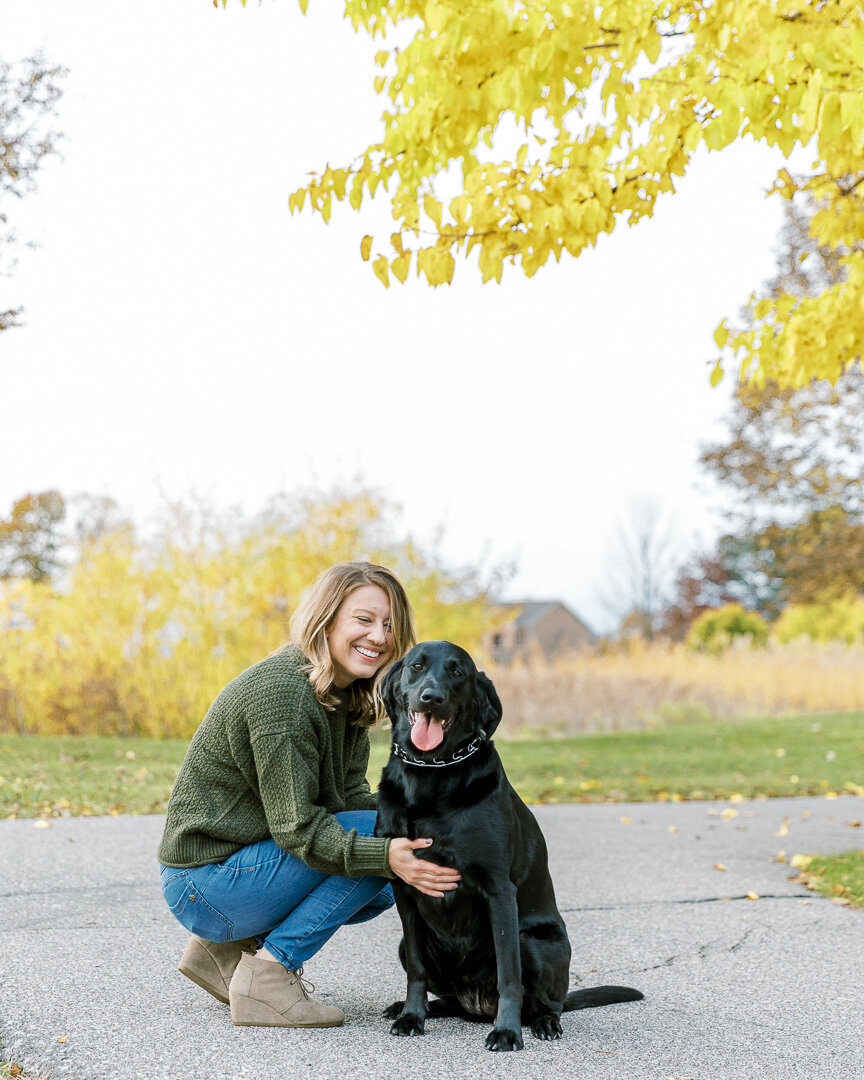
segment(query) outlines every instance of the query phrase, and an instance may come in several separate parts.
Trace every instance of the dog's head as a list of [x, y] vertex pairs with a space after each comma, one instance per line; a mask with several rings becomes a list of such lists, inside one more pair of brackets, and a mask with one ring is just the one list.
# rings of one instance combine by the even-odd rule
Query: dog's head
[[502, 707], [494, 686], [485, 674], [478, 671], [471, 657], [463, 648], [446, 641], [431, 641], [418, 644], [389, 670], [383, 684], [383, 699], [392, 723], [394, 741], [405, 750], [414, 753], [428, 754], [431, 760], [477, 737], [489, 739], [501, 720]]

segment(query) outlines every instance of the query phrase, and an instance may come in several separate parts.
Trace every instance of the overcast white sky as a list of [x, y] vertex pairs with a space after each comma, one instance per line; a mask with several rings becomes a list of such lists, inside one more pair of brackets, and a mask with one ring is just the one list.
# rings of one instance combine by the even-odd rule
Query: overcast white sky
[[458, 266], [453, 287], [432, 290], [414, 279], [385, 291], [359, 257], [360, 239], [388, 221], [382, 201], [358, 214], [340, 205], [328, 225], [308, 214], [290, 217], [286, 198], [313, 168], [346, 163], [378, 136], [381, 106], [372, 89], [374, 44], [337, 15], [342, 6], [313, 0], [305, 18], [294, 0], [214, 9], [209, 0], [0, 0], [1, 55], [12, 60], [37, 49], [70, 70], [57, 124], [64, 132], [63, 159], [46, 165], [38, 192], [11, 209], [20, 234], [41, 246], [22, 252], [12, 279], [0, 279], [0, 308], [24, 304], [26, 326], [0, 336], [0, 516], [25, 492], [47, 489], [111, 494], [143, 520], [161, 498], [195, 489], [217, 502], [256, 510], [276, 490], [326, 486], [359, 477], [402, 505], [400, 527], [422, 541], [444, 526], [444, 554], [453, 561], [517, 560], [511, 598], [561, 598], [600, 629], [610, 621], [601, 599], [616, 530], [635, 502], [652, 501], [674, 519], [681, 553], [716, 533], [719, 500], [697, 468], [699, 446], [720, 433], [729, 391], [708, 386], [714, 327], [771, 274], [781, 207], [766, 191], [780, 163], [776, 155], [752, 143], [698, 158], [676, 196], [663, 199], [653, 220], [609, 237], [579, 259], [549, 265], [530, 280], [506, 266], [502, 285], [480, 285], [475, 262]]

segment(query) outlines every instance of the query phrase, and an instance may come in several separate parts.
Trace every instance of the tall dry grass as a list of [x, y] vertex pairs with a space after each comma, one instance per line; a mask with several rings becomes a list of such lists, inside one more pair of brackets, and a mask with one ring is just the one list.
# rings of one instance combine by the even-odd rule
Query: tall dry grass
[[504, 723], [499, 733], [505, 738], [537, 734], [549, 735], [642, 728], [687, 720], [717, 720], [750, 714], [774, 714], [864, 709], [864, 646], [803, 640], [785, 644], [773, 643], [762, 649], [739, 643], [718, 656], [690, 651], [681, 645], [633, 643], [616, 651], [580, 655], [547, 664], [538, 659], [510, 667], [486, 666], [504, 705]]

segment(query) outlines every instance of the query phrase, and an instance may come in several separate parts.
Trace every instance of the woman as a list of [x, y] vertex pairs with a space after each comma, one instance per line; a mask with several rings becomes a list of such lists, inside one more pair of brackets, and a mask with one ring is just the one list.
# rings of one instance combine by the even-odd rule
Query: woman
[[405, 655], [415, 641], [412, 610], [401, 585], [388, 570], [367, 562], [336, 565], [320, 576], [303, 599], [292, 620], [289, 644], [242, 673], [221, 691], [193, 737], [171, 794], [159, 853], [163, 894], [173, 914], [193, 934], [178, 969], [222, 1002], [230, 1003], [234, 1024], [325, 1028], [343, 1023], [343, 1012], [312, 999], [301, 976], [303, 966], [341, 926], [369, 920], [394, 904], [389, 878], [397, 876], [427, 895], [439, 897], [458, 886], [458, 872], [414, 857], [414, 849], [431, 845], [430, 839], [375, 838], [375, 801], [365, 776], [369, 755], [368, 728], [378, 717], [377, 687], [387, 665]]

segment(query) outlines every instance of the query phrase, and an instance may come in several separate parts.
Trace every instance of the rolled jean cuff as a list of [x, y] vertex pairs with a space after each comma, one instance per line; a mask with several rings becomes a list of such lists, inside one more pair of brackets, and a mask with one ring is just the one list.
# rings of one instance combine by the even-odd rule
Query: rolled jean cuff
[[279, 947], [272, 942], [265, 940], [259, 942], [259, 947], [265, 948], [270, 955], [275, 957], [286, 970], [292, 971], [296, 971], [303, 966], [294, 964]]

